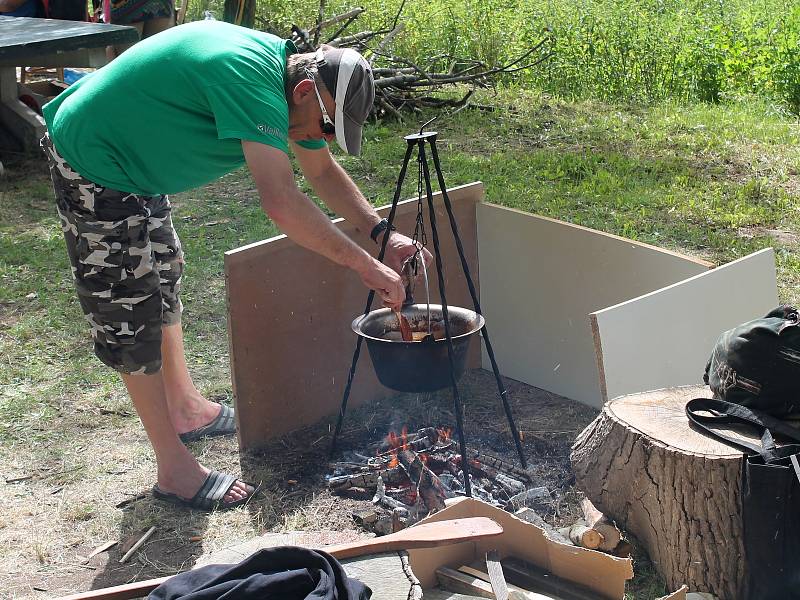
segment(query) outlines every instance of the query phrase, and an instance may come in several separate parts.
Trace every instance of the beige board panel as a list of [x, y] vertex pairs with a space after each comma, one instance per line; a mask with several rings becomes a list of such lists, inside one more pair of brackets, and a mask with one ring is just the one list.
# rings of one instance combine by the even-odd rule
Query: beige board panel
[[[708, 270], [710, 263], [638, 242], [560, 221], [490, 204], [478, 205], [478, 240], [481, 277], [481, 305], [500, 370], [506, 376], [596, 407], [601, 406], [602, 400], [589, 313], [643, 294]], [[488, 358], [484, 355], [483, 368], [491, 368]]]
[[599, 365], [605, 400], [628, 394], [684, 385], [703, 383], [704, 368], [714, 344], [721, 333], [741, 323], [763, 316], [778, 304], [775, 263], [773, 248], [767, 248], [691, 278], [591, 314]]
[[[352, 320], [363, 313], [368, 292], [356, 274], [298, 245], [284, 235], [226, 252], [225, 257], [226, 292], [228, 308], [228, 326], [232, 379], [241, 449], [257, 448], [274, 437], [338, 414], [357, 339], [350, 327]], [[473, 307], [441, 195], [437, 193], [434, 198], [445, 276], [445, 285], [448, 305]], [[484, 186], [477, 182], [448, 190], [473, 280], [478, 287], [478, 272], [475, 205], [483, 198]], [[365, 343], [363, 345], [348, 404], [348, 410], [366, 401], [380, 399], [395, 393], [378, 383]], [[411, 236], [418, 211], [416, 198], [398, 204], [395, 220], [398, 230]], [[346, 221], [338, 219], [337, 226], [375, 256], [379, 248]], [[431, 302], [440, 301], [435, 267], [430, 270]], [[479, 344], [472, 344], [468, 367], [480, 367]], [[429, 247], [433, 252], [433, 240], [426, 206], [424, 213]], [[417, 284], [416, 301], [424, 301], [424, 285]], [[381, 216], [388, 216], [390, 206], [379, 209]], [[375, 302], [372, 309], [381, 307]]]

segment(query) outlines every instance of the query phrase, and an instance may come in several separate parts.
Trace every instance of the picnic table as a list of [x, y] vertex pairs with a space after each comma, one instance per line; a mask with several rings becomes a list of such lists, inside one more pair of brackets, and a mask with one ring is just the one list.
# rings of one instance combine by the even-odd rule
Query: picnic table
[[99, 67], [106, 64], [105, 46], [109, 45], [130, 43], [139, 40], [138, 31], [133, 27], [87, 22], [21, 17], [0, 17], [0, 125], [21, 142], [24, 151], [35, 151], [45, 130], [45, 123], [41, 116], [18, 100], [16, 67], [36, 66], [41, 67]]

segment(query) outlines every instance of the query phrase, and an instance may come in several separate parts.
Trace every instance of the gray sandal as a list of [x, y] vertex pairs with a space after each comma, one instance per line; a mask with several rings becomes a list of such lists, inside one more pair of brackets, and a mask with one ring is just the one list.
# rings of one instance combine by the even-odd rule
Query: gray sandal
[[178, 505], [201, 510], [230, 509], [247, 503], [256, 493], [256, 486], [250, 483], [244, 482], [255, 489], [244, 498], [231, 502], [224, 502], [224, 497], [236, 482], [238, 477], [225, 473], [212, 470], [201, 487], [191, 499], [187, 499], [175, 494], [161, 490], [157, 484], [152, 487], [152, 494], [154, 498]]
[[235, 413], [233, 409], [225, 405], [221, 405], [221, 409], [218, 415], [208, 424], [185, 433], [179, 434], [180, 440], [185, 443], [195, 441], [203, 438], [236, 434], [236, 430]]

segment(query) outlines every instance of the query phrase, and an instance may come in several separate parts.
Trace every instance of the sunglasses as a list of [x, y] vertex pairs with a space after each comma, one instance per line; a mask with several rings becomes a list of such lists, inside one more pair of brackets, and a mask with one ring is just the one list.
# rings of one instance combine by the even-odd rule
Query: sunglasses
[[335, 135], [336, 131], [335, 125], [328, 113], [324, 105], [316, 83], [316, 80], [313, 74], [307, 69], [306, 70], [307, 77], [313, 82], [315, 91], [322, 114], [322, 118], [320, 121], [320, 129], [324, 135]]

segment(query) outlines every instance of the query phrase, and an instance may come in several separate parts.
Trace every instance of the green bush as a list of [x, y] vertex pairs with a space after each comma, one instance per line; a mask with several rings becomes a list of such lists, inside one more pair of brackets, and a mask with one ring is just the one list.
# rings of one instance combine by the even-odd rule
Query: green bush
[[[468, 0], [453, 3], [445, 0], [407, 0], [403, 14], [406, 30], [395, 40], [395, 52], [429, 68], [447, 69], [455, 58], [471, 58], [494, 64], [510, 60], [546, 36], [552, 57], [540, 67], [507, 76], [506, 82], [535, 87], [564, 97], [649, 102], [667, 99], [718, 102], [728, 97], [753, 94], [779, 102], [795, 113], [800, 113], [800, 5], [794, 0]], [[257, 11], [257, 26], [288, 36], [292, 22], [309, 29], [317, 20], [318, 0], [304, 0], [288, 3], [277, 0], [260, 0]], [[388, 28], [402, 0], [380, 0], [363, 4], [367, 10], [347, 32]], [[209, 9], [219, 18], [222, 13], [222, 0], [194, 0], [188, 18], [198, 19]], [[341, 13], [359, 3], [336, 0], [326, 3], [325, 16]]]

